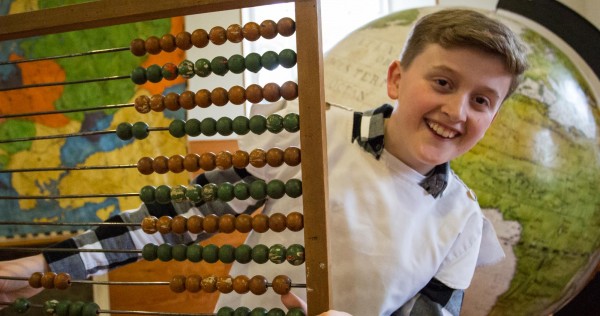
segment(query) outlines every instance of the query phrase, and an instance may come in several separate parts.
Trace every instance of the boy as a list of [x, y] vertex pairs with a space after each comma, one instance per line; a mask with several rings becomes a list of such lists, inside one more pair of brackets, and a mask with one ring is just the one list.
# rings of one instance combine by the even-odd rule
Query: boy
[[[331, 106], [327, 113], [330, 208], [328, 221], [332, 290], [332, 308], [356, 315], [396, 315], [459, 314], [463, 291], [468, 287], [476, 265], [498, 261], [503, 254], [491, 226], [483, 216], [473, 194], [450, 170], [449, 161], [471, 149], [483, 136], [497, 114], [502, 102], [513, 92], [526, 66], [524, 51], [511, 31], [497, 21], [470, 10], [443, 10], [424, 17], [416, 24], [399, 61], [393, 61], [388, 70], [387, 87], [389, 97], [396, 100], [396, 106], [385, 105], [364, 113], [353, 112], [338, 106]], [[29, 260], [33, 272], [41, 269], [47, 260], [53, 270], [70, 272], [74, 279], [85, 277], [109, 266], [137, 260], [126, 255], [111, 259], [83, 253], [71, 256], [57, 256], [49, 253]], [[300, 178], [300, 168], [248, 168], [207, 173], [197, 178], [198, 183], [262, 179], [266, 180]], [[163, 243], [161, 236], [149, 236], [138, 231], [104, 231], [91, 232], [59, 246], [79, 247], [102, 238], [123, 247], [139, 247], [148, 242]], [[287, 274], [294, 283], [302, 283], [304, 270], [286, 265], [236, 264], [230, 275], [264, 275], [269, 280], [279, 274]], [[172, 213], [250, 213], [264, 201], [246, 200], [245, 204], [213, 202], [182, 210], [172, 209]], [[273, 307], [272, 296], [225, 294], [220, 296], [219, 306]], [[283, 147], [299, 143], [293, 134], [240, 140], [241, 149]], [[250, 234], [247, 243], [268, 245], [302, 243], [301, 234], [285, 233]], [[264, 213], [301, 209], [300, 198], [266, 201]], [[126, 221], [139, 221], [149, 213], [155, 216], [164, 215], [149, 205], [121, 216]], [[200, 236], [169, 236], [164, 241], [185, 242]], [[301, 304], [293, 296], [285, 295], [287, 306]], [[0, 274], [7, 274], [3, 266]]]

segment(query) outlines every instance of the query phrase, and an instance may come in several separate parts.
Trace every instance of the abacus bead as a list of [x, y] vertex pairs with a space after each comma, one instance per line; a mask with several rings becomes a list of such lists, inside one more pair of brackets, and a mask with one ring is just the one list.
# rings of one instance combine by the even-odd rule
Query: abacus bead
[[181, 155], [174, 155], [170, 157], [169, 158], [168, 162], [169, 170], [174, 173], [179, 173], [183, 172], [184, 168], [183, 163], [185, 158]]
[[249, 156], [249, 163], [253, 166], [257, 168], [259, 168], [263, 167], [267, 164], [266, 159], [266, 152], [263, 150], [259, 148], [252, 150]]
[[233, 278], [229, 275], [224, 275], [226, 276], [221, 276], [217, 277], [216, 283], [216, 287], [219, 292], [227, 294], [233, 291]]
[[235, 249], [235, 260], [238, 262], [243, 264], [248, 263], [252, 261], [252, 247], [246, 244], [242, 244]]
[[258, 135], [262, 134], [263, 133], [267, 130], [267, 121], [265, 117], [261, 115], [255, 115], [250, 118], [249, 123], [249, 127], [252, 132]]
[[260, 307], [255, 307], [257, 308], [252, 309], [249, 315], [250, 316], [266, 316], [267, 312], [268, 311], [264, 308]]
[[249, 119], [245, 116], [237, 116], [237, 117], [233, 119], [232, 126], [233, 132], [239, 135], [244, 135], [248, 133], [250, 129], [249, 128]]
[[285, 184], [285, 192], [289, 197], [296, 198], [301, 196], [302, 194], [302, 184], [301, 180], [297, 179], [289, 179]]
[[300, 118], [298, 114], [294, 113], [289, 113], [285, 115], [283, 122], [283, 126], [286, 131], [291, 132], [296, 132], [300, 129], [299, 122]]
[[41, 280], [43, 276], [43, 273], [39, 272], [35, 272], [29, 277], [28, 282], [29, 286], [30, 286], [33, 288], [41, 288], [42, 286]]
[[249, 163], [249, 155], [246, 151], [238, 150], [237, 149], [232, 156], [232, 163], [233, 167], [240, 169], [242, 169], [246, 167]]
[[288, 316], [306, 316], [304, 312], [301, 308], [293, 308], [289, 309], [287, 314], [285, 315]]
[[138, 66], [131, 71], [130, 77], [133, 83], [140, 85], [146, 83], [147, 80], [146, 75], [146, 69]]
[[246, 55], [245, 60], [245, 68], [250, 71], [256, 73], [262, 68], [261, 55], [257, 53], [253, 52]]
[[149, 261], [153, 261], [157, 259], [158, 257], [157, 250], [158, 252], [158, 246], [154, 244], [150, 243], [146, 244], [142, 247], [142, 258], [145, 260]]
[[214, 263], [218, 261], [218, 257], [219, 247], [213, 244], [209, 244], [204, 247], [202, 252], [203, 260], [207, 262], [208, 263]]
[[71, 316], [82, 316], [83, 308], [85, 306], [85, 302], [79, 301], [74, 301], [69, 307], [68, 315]]
[[290, 212], [286, 217], [286, 225], [289, 230], [295, 232], [297, 232], [303, 229], [303, 214], [298, 212]]
[[162, 234], [167, 234], [171, 232], [171, 227], [172, 217], [165, 215], [166, 216], [161, 216], [158, 220], [156, 224], [157, 230]]
[[162, 50], [166, 52], [172, 52], [177, 48], [176, 43], [176, 37], [171, 34], [168, 33], [163, 35], [160, 39], [160, 45]]
[[201, 245], [197, 244], [192, 244], [187, 247], [186, 254], [187, 259], [191, 262], [200, 262], [202, 259], [203, 248]]
[[228, 92], [228, 96], [230, 101], [234, 104], [236, 105], [240, 105], [242, 104], [246, 101], [245, 90], [244, 88], [238, 85], [231, 87]]
[[284, 151], [279, 148], [275, 147], [274, 148], [270, 148], [266, 153], [266, 160], [268, 165], [273, 167], [277, 167], [281, 166], [284, 162]]
[[231, 245], [222, 245], [219, 249], [218, 256], [220, 261], [227, 264], [232, 263], [235, 259], [235, 249], [236, 248]]
[[201, 122], [197, 119], [193, 118], [188, 120], [187, 120], [185, 124], [185, 131], [187, 135], [195, 137], [201, 134]]
[[260, 275], [256, 275], [251, 278], [249, 282], [249, 288], [252, 293], [256, 295], [261, 295], [267, 292], [267, 280], [264, 276]]
[[[185, 170], [189, 172], [195, 172], [199, 170], [200, 169], [199, 162], [200, 157], [198, 154], [194, 153], [190, 153], [185, 156], [184, 161], [185, 162], [183, 162]], [[187, 121], [186, 123], [186, 128], [187, 126]], [[187, 132], [187, 127], [186, 130]]]
[[186, 260], [187, 258], [187, 246], [183, 244], [178, 244], [172, 247], [172, 255], [174, 260], [181, 262]]
[[157, 36], [151, 36], [145, 40], [145, 48], [148, 53], [154, 55], [161, 53], [160, 40]]
[[242, 233], [246, 233], [251, 231], [252, 229], [252, 217], [248, 214], [239, 214], [235, 219], [235, 229], [240, 232]]
[[242, 41], [243, 40], [242, 27], [238, 24], [232, 24], [227, 28], [226, 33], [226, 39], [233, 43], [238, 43]]
[[291, 49], [283, 49], [279, 54], [278, 56], [280, 65], [285, 68], [291, 68], [296, 65], [297, 61], [297, 56], [296, 52]]
[[191, 41], [194, 46], [198, 48], [202, 48], [207, 46], [209, 42], [209, 36], [207, 31], [203, 29], [197, 29], [191, 33]]
[[201, 168], [206, 171], [210, 171], [216, 168], [216, 156], [214, 153], [210, 152], [206, 152], [201, 154], [199, 163]]
[[132, 124], [131, 124], [127, 122], [123, 122], [118, 125], [116, 129], [116, 136], [122, 140], [128, 140], [132, 138], [133, 137], [132, 128]]
[[254, 246], [252, 250], [252, 258], [255, 263], [257, 263], [262, 264], [267, 262], [268, 261], [269, 249], [266, 245], [262, 244], [257, 244], [259, 245]]
[[[181, 185], [177, 185], [172, 188], [171, 193], [171, 201], [175, 202], [176, 203], [180, 203], [186, 200], [186, 192], [187, 190], [185, 186]], [[182, 169], [183, 171], [183, 166]]]
[[169, 171], [168, 166], [168, 158], [165, 156], [158, 156], [153, 159], [153, 163], [152, 166], [154, 171], [159, 174], [164, 174], [168, 172]]
[[153, 159], [154, 158], [148, 157], [143, 157], [138, 160], [137, 165], [137, 169], [141, 174], [145, 175], [149, 175], [153, 173], [154, 171], [152, 167]]
[[245, 63], [245, 58], [241, 55], [237, 54], [233, 54], [229, 59], [228, 62], [228, 69], [233, 73], [237, 74], [241, 74], [246, 68]]
[[[202, 191], [202, 197], [203, 201], [207, 202], [212, 201], [217, 199], [218, 195], [217, 196], [218, 187], [215, 183], [210, 183], [203, 186]], [[205, 218], [205, 231], [206, 229], [206, 220]]]
[[250, 316], [250, 314], [251, 310], [247, 307], [241, 306], [243, 307], [240, 307], [236, 308], [233, 314], [233, 316]]
[[157, 247], [157, 256], [160, 261], [167, 262], [172, 260], [172, 246], [168, 243], [163, 243]]
[[71, 301], [69, 300], [61, 300], [56, 306], [55, 311], [55, 315], [58, 316], [68, 316], [68, 311], [71, 304]]
[[185, 286], [186, 290], [192, 293], [196, 293], [200, 291], [202, 289], [201, 282], [202, 278], [201, 276], [196, 274], [192, 274], [187, 277], [185, 282]]
[[196, 105], [195, 100], [195, 93], [191, 91], [183, 91], [179, 96], [179, 103], [182, 108], [188, 110], [194, 109]]
[[270, 102], [275, 102], [279, 100], [281, 98], [280, 89], [279, 85], [275, 83], [268, 83], [264, 86], [263, 91], [263, 95], [264, 99]]
[[252, 224], [252, 226], [253, 230], [259, 233], [263, 233], [269, 230], [269, 226], [268, 224], [269, 218], [267, 215], [263, 214], [258, 214], [253, 217]]
[[219, 217], [214, 214], [208, 214], [204, 219], [203, 226], [205, 231], [209, 233], [214, 233], [218, 232], [218, 227]]
[[143, 39], [137, 38], [130, 42], [130, 50], [133, 55], [136, 56], [140, 57], [146, 55], [145, 42]]
[[54, 286], [56, 289], [63, 290], [69, 288], [71, 281], [71, 275], [65, 272], [61, 272], [63, 273], [58, 273], [54, 280]]
[[272, 20], [264, 20], [260, 25], [260, 34], [263, 38], [267, 39], [271, 39], [275, 38], [278, 33], [277, 32], [277, 23]]
[[275, 135], [283, 130], [283, 117], [278, 114], [272, 114], [267, 117], [267, 130]]
[[283, 197], [285, 195], [286, 191], [286, 187], [282, 180], [275, 179], [270, 181], [269, 181], [266, 187], [266, 191], [268, 196], [271, 198], [275, 199], [279, 199]]
[[295, 266], [301, 265], [301, 264], [305, 262], [305, 250], [303, 246], [298, 244], [292, 244], [287, 248], [286, 253], [286, 260], [291, 264]]
[[285, 311], [279, 308], [272, 308], [267, 312], [266, 316], [285, 316]]
[[175, 111], [179, 110], [182, 107], [179, 103], [179, 96], [178, 94], [174, 92], [169, 92], [164, 98], [164, 102], [165, 106], [168, 110]]
[[280, 91], [281, 97], [282, 97], [286, 100], [290, 101], [296, 99], [298, 96], [298, 87], [296, 83], [292, 81], [287, 81], [280, 87]]
[[196, 92], [195, 97], [195, 102], [198, 106], [202, 108], [206, 108], [210, 106], [212, 103], [211, 97], [211, 93], [209, 90], [205, 89], [201, 89]]
[[52, 272], [44, 272], [41, 279], [41, 284], [43, 288], [47, 289], [51, 289], [54, 288], [54, 280], [56, 276], [56, 273]]
[[227, 117], [222, 117], [217, 120], [217, 126], [216, 124], [217, 131], [220, 135], [227, 136], [231, 135], [233, 133], [232, 124], [233, 123], [231, 118]]
[[292, 36], [295, 32], [295, 21], [288, 17], [284, 17], [278, 21], [277, 26], [278, 33], [285, 37]]
[[137, 122], [132, 125], [132, 133], [133, 137], [139, 140], [141, 140], [147, 138], [149, 134], [149, 130], [148, 129], [149, 127], [147, 123], [143, 122]]
[[213, 103], [217, 106], [222, 106], [226, 105], [229, 101], [228, 94], [227, 90], [222, 87], [217, 87], [211, 91], [211, 99]]
[[195, 75], [194, 68], [194, 63], [188, 60], [184, 60], [179, 64], [178, 68], [178, 72], [181, 77], [187, 79], [191, 78]]
[[229, 71], [227, 58], [226, 58], [222, 56], [217, 56], [212, 59], [211, 64], [211, 69], [213, 73], [218, 75], [223, 76]]
[[221, 307], [217, 312], [216, 316], [234, 316], [234, 309], [230, 307]]
[[[195, 184], [190, 186], [189, 186], [187, 190], [186, 191], [186, 198], [195, 203], [200, 202], [202, 201], [202, 197], [201, 192], [202, 192], [202, 188], [199, 184]], [[188, 218], [188, 228], [189, 230], [190, 223]]]
[[177, 78], [178, 74], [178, 66], [172, 63], [167, 63], [162, 66], [161, 73], [162, 71], [162, 77], [167, 80], [173, 80]]
[[300, 148], [293, 146], [292, 146], [285, 149], [284, 152], [283, 158], [285, 163], [290, 166], [296, 166], [300, 164], [301, 162], [301, 152]]
[[242, 33], [244, 38], [250, 41], [255, 41], [260, 38], [260, 27], [257, 23], [253, 22], [249, 22], [244, 25], [242, 29]]
[[204, 78], [204, 77], [208, 77], [212, 72], [211, 68], [210, 61], [204, 58], [203, 58], [196, 60], [194, 70], [196, 74], [197, 75]]
[[173, 292], [177, 293], [181, 293], [185, 291], [185, 287], [186, 277], [182, 275], [176, 275], [174, 276], [173, 276], [169, 283], [169, 287]]
[[[142, 202], [149, 204], [151, 204], [155, 202], [155, 187], [149, 185], [145, 185], [140, 191], [140, 198]], [[148, 227], [148, 231], [144, 230], [147, 233], [151, 234], [155, 232], [151, 232], [152, 228]], [[144, 220], [146, 220], [146, 218], [145, 218], [142, 223], [143, 224], [144, 224]], [[150, 225], [150, 223], [146, 223], [146, 225]], [[144, 228], [143, 225], [142, 228]]]
[[273, 231], [277, 232], [281, 232], [285, 230], [287, 227], [286, 223], [287, 221], [287, 216], [281, 213], [273, 213], [269, 218], [269, 228]]
[[174, 119], [169, 125], [169, 132], [173, 137], [180, 138], [186, 135], [185, 126], [186, 122], [180, 119]]
[[171, 202], [171, 196], [170, 198], [171, 191], [171, 187], [167, 185], [160, 185], [156, 188], [155, 193], [155, 199], [157, 203], [162, 204], [167, 204]]
[[183, 31], [176, 35], [176, 46], [182, 50], [187, 50], [191, 48], [193, 44], [192, 45], [192, 40], [191, 35], [189, 32]]
[[30, 306], [30, 302], [27, 299], [23, 298], [18, 298], [13, 302], [12, 307], [17, 313], [24, 313], [28, 311]]
[[207, 136], [212, 136], [216, 134], [216, 121], [214, 118], [209, 117], [205, 118], [201, 121], [201, 133]]
[[209, 39], [212, 43], [216, 45], [220, 45], [224, 44], [227, 40], [227, 32], [223, 27], [219, 26], [214, 26], [209, 32]]
[[243, 182], [239, 182], [234, 185], [234, 194], [235, 198], [241, 200], [245, 200], [249, 198], [250, 196], [249, 190], [249, 186], [247, 183]]
[[250, 84], [246, 89], [246, 96], [247, 100], [253, 103], [258, 103], [262, 101], [263, 99], [263, 88], [256, 84]]
[[291, 280], [288, 276], [284, 275], [278, 275], [273, 279], [272, 283], [272, 287], [275, 293], [282, 295], [287, 294], [291, 289]]
[[[234, 196], [234, 187], [231, 183], [227, 182], [225, 182], [220, 184], [217, 193], [219, 201], [220, 200], [226, 202], [233, 200]], [[221, 229], [220, 223], [219, 225], [220, 229]]]
[[269, 261], [270, 261], [276, 264], [280, 264], [286, 261], [286, 247], [280, 244], [274, 244], [276, 245], [272, 245], [269, 249]]
[[279, 65], [278, 55], [276, 52], [272, 51], [267, 51], [261, 55], [261, 63], [263, 67], [264, 68], [268, 70], [272, 70], [276, 69]]
[[162, 69], [158, 64], [154, 64], [149, 66], [146, 70], [146, 74], [147, 80], [153, 83], [157, 83], [161, 81], [163, 78], [162, 73]]
[[158, 112], [162, 112], [166, 108], [164, 104], [164, 96], [160, 94], [154, 94], [150, 99], [150, 106], [153, 111]]
[[250, 185], [250, 195], [253, 199], [257, 200], [261, 200], [266, 198], [267, 196], [267, 185], [265, 181], [261, 180], [254, 180]]
[[[230, 214], [225, 214], [220, 217], [219, 222], [219, 228], [220, 232], [227, 233], [231, 233], [235, 231], [235, 224], [236, 218], [234, 215]], [[232, 190], [233, 192], [233, 185], [231, 185]]]
[[248, 292], [249, 290], [249, 279], [247, 276], [243, 275], [239, 275], [234, 278], [233, 283], [233, 288], [236, 293], [240, 294], [244, 294]]
[[137, 112], [144, 114], [149, 112], [151, 111], [150, 104], [150, 99], [149, 97], [145, 95], [141, 95], [136, 98], [134, 102], [134, 106]]
[[42, 310], [44, 315], [51, 316], [55, 315], [55, 309], [58, 302], [57, 300], [48, 300], [43, 303]]

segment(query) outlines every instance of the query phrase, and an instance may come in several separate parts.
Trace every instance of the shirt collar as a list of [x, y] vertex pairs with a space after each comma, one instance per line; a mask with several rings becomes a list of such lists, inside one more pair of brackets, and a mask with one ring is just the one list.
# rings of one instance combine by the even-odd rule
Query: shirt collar
[[[388, 104], [383, 104], [382, 106], [365, 112], [354, 112], [354, 118], [352, 132], [352, 142], [356, 141], [363, 149], [371, 154], [377, 159], [379, 159], [384, 148], [384, 123], [385, 119], [389, 118], [394, 108]], [[435, 167], [419, 184], [422, 187], [435, 198], [440, 197], [447, 186], [448, 182], [448, 178], [450, 171], [449, 163], [447, 162]]]

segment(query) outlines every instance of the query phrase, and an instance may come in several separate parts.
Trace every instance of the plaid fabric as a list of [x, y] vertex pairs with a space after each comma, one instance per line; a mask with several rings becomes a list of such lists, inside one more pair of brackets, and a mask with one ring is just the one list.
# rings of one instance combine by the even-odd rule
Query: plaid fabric
[[434, 278], [416, 295], [390, 316], [407, 316], [440, 315], [447, 316], [445, 315], [459, 316], [464, 296], [464, 291], [450, 288], [438, 280]]

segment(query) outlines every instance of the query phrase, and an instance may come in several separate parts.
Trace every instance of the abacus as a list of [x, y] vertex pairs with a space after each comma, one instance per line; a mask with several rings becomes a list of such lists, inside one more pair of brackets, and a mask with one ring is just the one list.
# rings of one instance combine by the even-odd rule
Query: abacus
[[[282, 21], [283, 26], [267, 22], [264, 31], [255, 23], [246, 29], [232, 24], [232, 31], [217, 26], [208, 33], [173, 35], [132, 41], [128, 48], [135, 56], [204, 46], [211, 43], [219, 45], [227, 41], [238, 43], [243, 40], [255, 40], [259, 37], [272, 38], [282, 32], [295, 32], [297, 51], [267, 52], [261, 55], [231, 56], [224, 67], [226, 57], [202, 60], [195, 65], [183, 64], [132, 70], [131, 75], [108, 77], [103, 80], [131, 79], [135, 84], [173, 79], [178, 75], [185, 78], [187, 70], [210, 68], [215, 75], [228, 72], [258, 71], [261, 66], [267, 69], [279, 65], [292, 67], [295, 58], [298, 70], [297, 84], [292, 81], [279, 85], [221, 88], [176, 94], [139, 96], [133, 104], [113, 104], [113, 108], [134, 107], [140, 114], [155, 111], [188, 109], [233, 103], [269, 101], [298, 99], [300, 105], [299, 116], [237, 119], [174, 120], [170, 127], [150, 127], [144, 122], [122, 123], [114, 130], [93, 132], [57, 134], [44, 137], [16, 137], [2, 142], [19, 142], [114, 133], [123, 140], [143, 140], [151, 132], [168, 131], [174, 137], [205, 135], [273, 131], [300, 131], [302, 162], [298, 148], [227, 152], [148, 157], [141, 157], [137, 163], [107, 166], [63, 167], [35, 167], [7, 172], [42, 172], [50, 170], [68, 170], [118, 168], [135, 168], [142, 174], [222, 169], [233, 167], [300, 165], [305, 176], [301, 182], [297, 179], [259, 184], [263, 197], [277, 198], [286, 194], [295, 197], [303, 196], [304, 214], [297, 213], [248, 216], [149, 218], [138, 224], [148, 233], [196, 231], [216, 232], [282, 230], [303, 231], [305, 244], [282, 249], [275, 245], [265, 249], [264, 245], [255, 250], [248, 247], [204, 247], [201, 258], [208, 262], [242, 260], [260, 262], [288, 262], [294, 265], [306, 262], [306, 285], [295, 284], [283, 275], [270, 281], [260, 276], [187, 276], [174, 276], [169, 282], [158, 282], [158, 285], [167, 285], [175, 292], [198, 290], [262, 294], [270, 287], [279, 295], [296, 286], [307, 288], [308, 314], [313, 315], [329, 310], [329, 290], [326, 227], [327, 196], [325, 126], [325, 107], [323, 86], [322, 55], [320, 41], [319, 2], [315, 0], [251, 0], [243, 1], [225, 0], [139, 1], [103, 0], [0, 17], [0, 41], [19, 38], [163, 18], [289, 2], [295, 2], [295, 19]], [[5, 200], [93, 198], [99, 196], [116, 196], [139, 197], [145, 202], [167, 203], [181, 199], [202, 200], [239, 198], [239, 194], [251, 194], [247, 188], [237, 188], [232, 185], [208, 185], [203, 188], [165, 185], [156, 187], [144, 186], [136, 193], [54, 195], [38, 196], [3, 196]], [[142, 249], [120, 250], [139, 253], [147, 260], [172, 257], [176, 260], [200, 260], [197, 245], [190, 246], [191, 250], [182, 250], [183, 245], [148, 245]], [[93, 281], [73, 280], [61, 272], [23, 276], [33, 287], [63, 288], [72, 283]], [[85, 314], [111, 313], [100, 309], [93, 302], [75, 307]], [[58, 315], [73, 307], [62, 301], [50, 306]], [[86, 53], [112, 53], [123, 48], [100, 50]], [[17, 300], [18, 309], [27, 309], [27, 300]], [[93, 225], [97, 223], [56, 223], [60, 225]], [[45, 85], [31, 84], [20, 88], [34, 88]], [[61, 84], [87, 83], [82, 81], [56, 83]], [[49, 113], [37, 112], [26, 115], [44, 115]], [[254, 252], [258, 254], [255, 259], [248, 256]], [[56, 56], [48, 58], [64, 58], [70, 56]]]

